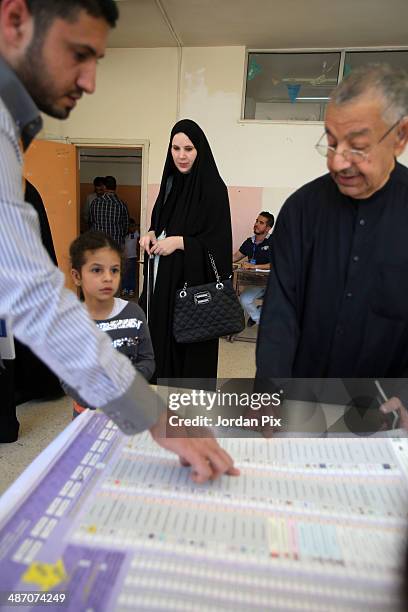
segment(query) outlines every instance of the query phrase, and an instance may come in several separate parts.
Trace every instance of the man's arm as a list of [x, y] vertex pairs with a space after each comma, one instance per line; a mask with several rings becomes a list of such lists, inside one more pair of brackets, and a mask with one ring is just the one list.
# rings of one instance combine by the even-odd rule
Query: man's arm
[[89, 229], [93, 226], [95, 219], [94, 217], [95, 213], [95, 203], [97, 202], [98, 198], [99, 197], [95, 197], [90, 203], [89, 205], [88, 218], [87, 225]]
[[294, 206], [293, 195], [283, 206], [277, 220], [273, 243], [271, 247], [271, 271], [268, 277], [268, 284], [264, 298], [260, 323], [256, 353], [257, 373], [257, 379], [278, 378], [292, 377], [292, 370], [299, 339], [298, 303], [299, 299], [298, 293], [300, 269], [302, 264], [301, 249], [301, 234], [299, 228], [299, 216]]
[[244, 262], [242, 266], [245, 269], [254, 269], [269, 270], [270, 268], [270, 263], [262, 264], [252, 264], [248, 262]]
[[247, 256], [245, 255], [239, 250], [233, 254], [233, 263], [235, 263], [243, 259], [243, 258]]
[[137, 359], [135, 366], [137, 371], [141, 373], [148, 382], [151, 378], [155, 370], [155, 361], [153, 348], [149, 330], [144, 314], [138, 306], [137, 315], [138, 318], [142, 319], [143, 323], [139, 331], [138, 336]]
[[123, 202], [123, 209], [122, 228], [122, 235], [125, 237], [127, 235], [129, 226], [129, 217], [128, 208], [125, 202], [121, 201]]
[[112, 348], [109, 337], [98, 329], [74, 294], [64, 288], [64, 276], [51, 262], [39, 239], [38, 220], [35, 212], [29, 205], [15, 199], [11, 201], [5, 199], [4, 188], [0, 188], [0, 203], [2, 211], [2, 222], [0, 229], [0, 315], [11, 315], [13, 330], [17, 338], [26, 344], [61, 378], [78, 392], [89, 405], [99, 407], [127, 434], [134, 434], [147, 428], [159, 444], [178, 454], [183, 465], [191, 465], [192, 479], [198, 482], [216, 478], [224, 473], [235, 475], [239, 473], [233, 466], [233, 461], [212, 438], [187, 438], [166, 439], [167, 410], [161, 399], [150, 388], [142, 376], [135, 371], [128, 359]]

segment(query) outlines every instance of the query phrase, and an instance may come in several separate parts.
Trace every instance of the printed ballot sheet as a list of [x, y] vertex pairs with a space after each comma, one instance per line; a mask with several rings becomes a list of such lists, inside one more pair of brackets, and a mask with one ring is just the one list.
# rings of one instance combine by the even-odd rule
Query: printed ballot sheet
[[27, 495], [2, 517], [0, 528], [0, 570], [3, 591], [41, 591], [67, 594], [64, 610], [124, 610], [269, 610], [398, 610], [408, 511], [408, 444], [405, 438], [289, 439], [225, 439], [220, 442], [233, 455], [243, 474], [238, 478], [225, 477], [204, 485], [195, 485], [173, 455], [155, 445], [147, 433], [130, 438], [121, 435], [114, 424], [98, 413], [82, 417], [83, 425], [65, 445]]

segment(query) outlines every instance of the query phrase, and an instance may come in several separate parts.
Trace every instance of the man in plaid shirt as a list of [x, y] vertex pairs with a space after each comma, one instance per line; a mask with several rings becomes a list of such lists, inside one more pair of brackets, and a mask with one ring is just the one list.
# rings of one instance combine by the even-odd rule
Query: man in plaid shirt
[[123, 246], [128, 232], [129, 216], [126, 204], [120, 199], [116, 193], [116, 180], [112, 175], [105, 177], [105, 193], [92, 201], [89, 211], [89, 225], [90, 229], [100, 231], [108, 235], [121, 246]]

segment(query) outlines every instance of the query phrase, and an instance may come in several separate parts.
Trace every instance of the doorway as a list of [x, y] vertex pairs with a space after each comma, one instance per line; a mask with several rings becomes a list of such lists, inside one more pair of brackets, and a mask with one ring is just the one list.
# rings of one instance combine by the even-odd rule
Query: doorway
[[[117, 182], [117, 194], [127, 205], [130, 219], [134, 220], [136, 228], [140, 236], [142, 205], [143, 147], [122, 147], [86, 146], [78, 146], [79, 168], [79, 196], [80, 232], [88, 230], [87, 217], [87, 201], [90, 195], [94, 193], [93, 181], [95, 177], [114, 176]], [[139, 274], [137, 268], [135, 298], [139, 296]], [[137, 261], [141, 260], [138, 249], [137, 254]]]

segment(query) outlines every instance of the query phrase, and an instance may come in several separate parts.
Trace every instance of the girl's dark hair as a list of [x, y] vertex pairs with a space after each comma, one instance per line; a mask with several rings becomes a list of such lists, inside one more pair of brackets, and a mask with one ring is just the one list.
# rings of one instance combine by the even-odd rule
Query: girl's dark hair
[[85, 262], [85, 251], [95, 251], [102, 248], [110, 248], [118, 254], [121, 260], [121, 266], [123, 262], [123, 250], [110, 236], [98, 231], [87, 231], [79, 236], [71, 243], [69, 251], [71, 264], [72, 268], [79, 272], [84, 264]]

